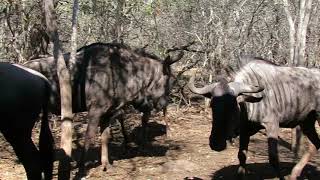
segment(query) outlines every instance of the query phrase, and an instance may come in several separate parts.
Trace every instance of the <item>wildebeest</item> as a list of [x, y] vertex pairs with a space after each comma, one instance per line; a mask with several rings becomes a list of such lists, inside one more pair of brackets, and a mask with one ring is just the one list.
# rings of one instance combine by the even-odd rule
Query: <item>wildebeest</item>
[[[88, 118], [89, 120], [85, 138], [84, 151], [79, 166], [81, 174], [85, 169], [84, 162], [87, 160], [86, 155], [90, 145], [93, 142], [98, 126], [100, 126], [101, 138], [102, 145], [101, 152], [101, 161], [103, 169], [106, 169], [109, 164], [108, 155], [108, 149], [107, 145], [110, 137], [110, 130], [108, 117], [112, 117], [116, 112], [127, 104], [131, 104], [146, 115], [143, 117], [148, 117], [152, 109], [165, 109], [168, 102], [169, 88], [171, 73], [170, 65], [183, 57], [183, 51], [173, 58], [168, 56], [164, 61], [155, 56], [142, 51], [135, 51], [124, 45], [113, 43], [95, 43], [81, 48], [77, 52], [76, 63], [71, 72], [73, 95], [73, 112], [88, 111]], [[54, 90], [59, 89], [55, 63], [53, 58], [47, 58], [30, 61], [24, 65], [41, 72], [52, 82]], [[59, 100], [59, 92], [55, 91], [57, 96], [53, 99]], [[68, 60], [68, 54], [66, 54], [64, 59]], [[147, 121], [143, 118], [143, 125]]]
[[279, 133], [279, 128], [284, 127], [289, 128], [293, 128], [300, 125], [303, 132], [311, 142], [308, 152], [302, 158], [293, 169], [291, 173], [291, 178], [295, 179], [300, 175], [303, 168], [312, 156], [316, 153], [320, 146], [320, 142], [315, 127], [315, 121], [317, 120], [320, 109], [320, 70], [301, 67], [290, 67], [278, 66], [270, 62], [262, 60], [255, 58], [244, 66], [234, 75], [234, 79], [231, 83], [224, 80], [199, 88], [194, 87], [194, 77], [190, 78], [189, 87], [192, 92], [211, 98], [212, 117], [213, 117], [211, 134], [209, 139], [211, 150], [220, 151], [226, 149], [226, 141], [240, 133], [240, 144], [238, 156], [240, 163], [238, 172], [241, 176], [245, 173], [246, 157], [246, 152], [248, 149], [249, 138], [262, 128], [265, 128], [268, 139], [268, 144], [269, 162], [276, 171], [279, 178], [283, 178], [279, 169], [279, 162], [277, 144]]
[[[0, 65], [0, 82], [1, 86], [0, 91], [0, 131], [4, 136], [7, 141], [11, 144], [18, 158], [25, 168], [28, 179], [42, 179], [42, 172], [44, 175], [45, 179], [52, 179], [53, 159], [53, 138], [49, 127], [48, 118], [48, 113], [47, 109], [49, 100], [50, 86], [46, 78], [41, 74], [33, 70], [15, 64], [5, 63], [1, 62]], [[42, 118], [39, 145], [39, 151], [36, 147], [31, 138], [32, 131], [33, 127], [39, 116], [42, 109]]]

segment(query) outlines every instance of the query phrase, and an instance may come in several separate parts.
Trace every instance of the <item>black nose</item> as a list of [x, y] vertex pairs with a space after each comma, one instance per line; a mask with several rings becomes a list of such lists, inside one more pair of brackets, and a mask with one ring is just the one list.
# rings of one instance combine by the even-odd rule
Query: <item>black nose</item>
[[227, 144], [225, 140], [221, 140], [212, 138], [212, 136], [210, 136], [209, 141], [210, 148], [215, 151], [219, 151], [218, 152], [225, 150], [227, 146]]

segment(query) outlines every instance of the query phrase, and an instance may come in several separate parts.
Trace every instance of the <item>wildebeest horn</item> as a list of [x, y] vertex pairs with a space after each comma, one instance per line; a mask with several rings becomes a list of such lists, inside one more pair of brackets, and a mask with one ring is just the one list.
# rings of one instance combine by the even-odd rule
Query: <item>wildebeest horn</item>
[[231, 82], [230, 81], [229, 86], [234, 92], [234, 95], [237, 96], [243, 93], [255, 93], [260, 92], [264, 90], [264, 87], [260, 86], [247, 85], [247, 84], [236, 82]]
[[166, 54], [167, 53], [174, 51], [187, 50], [190, 50], [188, 48], [196, 42], [194, 41], [190, 42], [188, 44], [177, 47], [173, 47], [169, 49], [166, 50]]
[[164, 62], [166, 63], [164, 64], [170, 65], [176, 62], [181, 59], [184, 55], [184, 51], [189, 51], [189, 49], [188, 48], [196, 42], [194, 41], [190, 42], [188, 44], [177, 47], [173, 47], [169, 49], [167, 49], [165, 53], [168, 54], [171, 52], [176, 51], [180, 51], [178, 55], [177, 55], [173, 58], [170, 57], [170, 55], [167, 56]]
[[194, 83], [195, 75], [192, 75], [192, 76], [189, 81], [188, 86], [188, 87], [190, 90], [192, 92], [196, 94], [205, 95], [209, 94], [214, 87], [215, 87], [217, 83], [212, 83], [214, 84], [207, 85], [201, 88], [199, 88], [195, 87]]
[[165, 64], [170, 65], [171, 65], [176, 62], [180, 60], [184, 55], [184, 52], [182, 51], [180, 51], [180, 53], [172, 58], [171, 59], [170, 55], [167, 56], [165, 60]]

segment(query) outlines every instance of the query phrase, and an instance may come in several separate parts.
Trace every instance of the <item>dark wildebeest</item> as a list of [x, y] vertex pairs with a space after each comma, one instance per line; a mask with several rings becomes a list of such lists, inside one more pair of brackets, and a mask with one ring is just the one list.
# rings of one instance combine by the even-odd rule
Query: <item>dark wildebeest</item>
[[[53, 138], [49, 126], [47, 112], [48, 114], [47, 108], [49, 100], [50, 86], [46, 78], [41, 74], [35, 71], [15, 64], [5, 63], [0, 63], [0, 82], [1, 86], [0, 91], [0, 131], [4, 136], [7, 141], [11, 144], [18, 158], [25, 168], [28, 179], [33, 180], [41, 180], [43, 172], [45, 179], [52, 179], [53, 159]], [[39, 145], [39, 151], [36, 147], [31, 138], [33, 127], [39, 116], [42, 109], [42, 118]]]
[[[108, 144], [110, 136], [109, 122], [108, 117], [112, 117], [119, 110], [127, 104], [132, 104], [139, 110], [144, 113], [146, 118], [150, 114], [151, 110], [155, 108], [160, 110], [165, 108], [168, 102], [169, 86], [171, 71], [170, 65], [182, 58], [184, 52], [181, 52], [174, 58], [167, 57], [164, 61], [153, 55], [147, 53], [143, 51], [136, 52], [124, 45], [112, 43], [108, 44], [100, 43], [95, 43], [78, 49], [75, 67], [71, 71], [73, 95], [73, 112], [88, 111], [88, 118], [89, 120], [85, 138], [84, 150], [79, 165], [80, 174], [85, 173], [85, 167], [86, 155], [90, 145], [94, 142], [95, 134], [99, 125], [100, 125], [102, 147], [101, 150], [101, 162], [104, 170], [110, 165], [108, 157]], [[55, 63], [52, 57], [43, 59], [33, 60], [24, 65], [42, 73], [52, 82], [54, 91], [59, 89]], [[64, 59], [68, 60], [68, 54], [66, 54]], [[147, 121], [143, 118], [143, 125]], [[60, 96], [55, 97], [58, 100]]]
[[240, 163], [238, 171], [239, 175], [245, 174], [246, 152], [248, 149], [249, 137], [257, 132], [260, 128], [265, 128], [268, 139], [269, 162], [276, 171], [278, 177], [283, 178], [280, 172], [277, 146], [279, 131], [280, 127], [293, 128], [300, 125], [303, 132], [311, 142], [308, 151], [297, 164], [293, 169], [291, 173], [291, 178], [295, 179], [300, 175], [303, 168], [312, 156], [316, 153], [320, 146], [320, 142], [315, 127], [315, 122], [318, 117], [320, 109], [320, 70], [316, 69], [309, 69], [301, 67], [288, 67], [278, 66], [267, 61], [260, 60], [256, 58], [241, 68], [234, 76], [234, 81], [229, 82], [222, 80], [219, 82], [211, 84], [201, 88], [194, 87], [194, 77], [190, 78], [189, 87], [192, 92], [211, 98], [211, 105], [213, 118], [210, 139], [210, 146], [212, 150], [219, 151], [226, 149], [226, 141], [240, 133], [240, 144], [238, 156]]

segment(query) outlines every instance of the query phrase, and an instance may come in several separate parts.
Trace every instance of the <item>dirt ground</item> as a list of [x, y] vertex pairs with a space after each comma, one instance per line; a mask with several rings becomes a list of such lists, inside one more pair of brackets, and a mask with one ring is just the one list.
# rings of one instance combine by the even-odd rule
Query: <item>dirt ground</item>
[[[168, 113], [171, 124], [171, 137], [166, 139], [164, 122], [160, 121], [160, 114], [154, 116], [149, 123], [148, 134], [148, 141], [143, 147], [137, 143], [130, 143], [135, 145], [125, 149], [123, 143], [123, 137], [118, 128], [113, 128], [114, 135], [114, 139], [111, 145], [111, 157], [113, 160], [113, 167], [105, 172], [101, 170], [99, 160], [99, 142], [98, 138], [95, 146], [90, 153], [92, 161], [88, 179], [127, 179], [150, 180], [159, 179], [163, 180], [180, 179], [236, 179], [235, 174], [238, 162], [237, 155], [237, 141], [235, 141], [235, 145], [222, 152], [213, 152], [208, 145], [208, 139], [211, 128], [211, 117], [210, 112], [205, 112], [203, 107], [182, 108], [177, 111], [175, 107], [170, 107]], [[262, 131], [251, 138], [247, 163], [249, 170], [248, 179], [274, 179], [275, 175], [267, 160], [267, 150], [266, 137]], [[0, 180], [15, 180], [26, 179], [24, 170], [22, 166], [18, 161], [9, 144], [0, 135]], [[282, 129], [279, 149], [282, 173], [288, 175], [297, 160], [289, 149], [290, 145], [291, 133], [290, 129]], [[76, 162], [79, 158], [79, 145], [83, 139], [83, 132], [86, 126], [86, 121], [82, 113], [75, 122], [74, 151], [74, 160], [72, 173], [73, 177], [77, 171]], [[318, 153], [304, 170], [302, 179], [320, 179], [320, 159]], [[128, 134], [132, 142], [135, 142], [139, 136], [140, 115], [135, 114], [127, 117], [131, 130]], [[53, 130], [56, 140], [56, 145], [59, 146], [59, 123], [56, 124]], [[57, 160], [55, 164], [54, 177], [57, 178]], [[38, 127], [35, 131], [34, 141], [37, 141]]]

